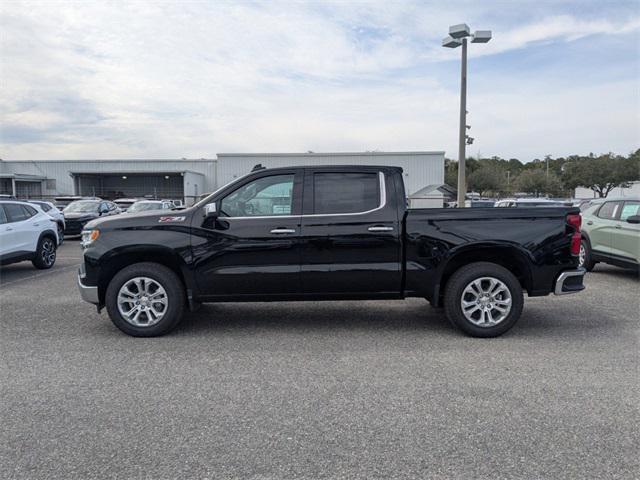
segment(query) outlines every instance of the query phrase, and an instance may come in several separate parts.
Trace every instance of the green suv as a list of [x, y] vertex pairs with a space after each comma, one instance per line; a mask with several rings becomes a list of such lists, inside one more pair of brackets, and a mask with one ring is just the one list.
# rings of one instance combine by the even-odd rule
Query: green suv
[[596, 263], [601, 262], [640, 271], [640, 196], [621, 199], [595, 199], [582, 207], [582, 239], [579, 257], [580, 265], [591, 271]]

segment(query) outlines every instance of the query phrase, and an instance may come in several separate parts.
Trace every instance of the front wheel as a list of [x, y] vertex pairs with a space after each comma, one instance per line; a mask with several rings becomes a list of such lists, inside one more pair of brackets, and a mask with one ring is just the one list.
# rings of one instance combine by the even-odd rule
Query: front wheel
[[185, 294], [182, 282], [172, 270], [162, 265], [155, 263], [144, 262], [131, 265], [118, 272], [109, 283], [106, 293], [105, 300], [107, 311], [111, 320], [120, 330], [132, 336], [143, 337], [159, 336], [169, 332], [180, 322], [183, 313], [185, 298]]
[[475, 337], [496, 337], [508, 331], [519, 319], [523, 308], [523, 290], [518, 280], [510, 271], [499, 265], [486, 262], [477, 262], [463, 267], [456, 271], [449, 280], [446, 286], [444, 302], [446, 315], [453, 324], [468, 334]]

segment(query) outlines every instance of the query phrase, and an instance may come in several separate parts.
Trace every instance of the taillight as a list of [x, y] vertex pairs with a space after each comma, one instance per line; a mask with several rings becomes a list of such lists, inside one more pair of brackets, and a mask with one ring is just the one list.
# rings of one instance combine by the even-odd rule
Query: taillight
[[581, 224], [582, 220], [580, 214], [568, 214], [566, 220], [569, 225], [573, 226], [575, 230], [571, 238], [571, 255], [579, 255], [581, 242]]
[[577, 232], [580, 232], [582, 219], [580, 214], [570, 214], [568, 215], [567, 216], [567, 223], [571, 225], [576, 228]]

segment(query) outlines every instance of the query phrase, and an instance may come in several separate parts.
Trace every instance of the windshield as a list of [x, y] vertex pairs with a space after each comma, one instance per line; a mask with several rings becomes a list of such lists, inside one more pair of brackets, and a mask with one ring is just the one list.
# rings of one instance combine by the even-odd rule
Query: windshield
[[161, 210], [163, 206], [161, 203], [147, 202], [137, 202], [130, 206], [127, 210], [127, 212], [136, 212], [152, 210]]
[[99, 202], [95, 201], [76, 201], [71, 203], [65, 208], [64, 207], [64, 212], [69, 213], [74, 213], [83, 212], [88, 213], [93, 212], [97, 212], [98, 208]]

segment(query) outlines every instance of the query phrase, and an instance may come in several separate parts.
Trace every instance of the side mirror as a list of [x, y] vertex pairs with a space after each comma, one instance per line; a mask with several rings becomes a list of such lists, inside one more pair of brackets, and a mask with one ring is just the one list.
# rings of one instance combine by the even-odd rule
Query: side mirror
[[629, 216], [626, 221], [629, 223], [634, 224], [640, 224], [640, 215], [631, 215], [633, 216]]
[[206, 204], [204, 208], [205, 216], [207, 218], [211, 218], [213, 219], [217, 218], [219, 214], [218, 215], [217, 207], [215, 202], [207, 204]]

